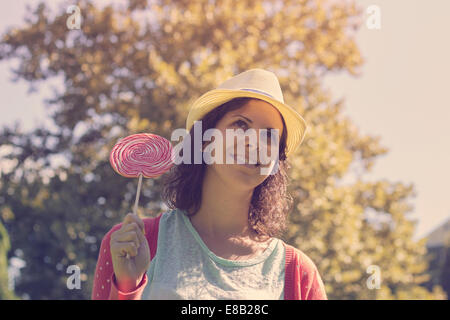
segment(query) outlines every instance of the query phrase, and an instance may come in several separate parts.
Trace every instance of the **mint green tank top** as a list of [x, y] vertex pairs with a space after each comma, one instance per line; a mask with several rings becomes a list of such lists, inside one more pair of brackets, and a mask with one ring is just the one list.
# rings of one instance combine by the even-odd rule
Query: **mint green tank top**
[[187, 300], [241, 300], [245, 299], [264, 300], [283, 300], [284, 296], [285, 266], [285, 249], [282, 240], [274, 237], [264, 252], [247, 260], [228, 260], [215, 255], [205, 244], [182, 209], [173, 209], [162, 214], [159, 225], [157, 248], [157, 252], [147, 271], [148, 281], [142, 295], [142, 300], [154, 300], [163, 299], [176, 300], [180, 299]]

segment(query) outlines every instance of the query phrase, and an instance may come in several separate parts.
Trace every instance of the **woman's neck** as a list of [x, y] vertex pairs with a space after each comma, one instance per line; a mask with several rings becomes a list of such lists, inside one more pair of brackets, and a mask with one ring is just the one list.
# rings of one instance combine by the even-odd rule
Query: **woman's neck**
[[192, 224], [196, 227], [197, 231], [209, 237], [221, 239], [249, 237], [255, 233], [250, 227], [248, 221], [248, 214], [253, 192], [253, 190], [240, 190], [224, 184], [220, 183], [213, 170], [206, 170], [203, 182], [202, 191], [202, 197], [200, 209], [196, 213], [191, 219]]

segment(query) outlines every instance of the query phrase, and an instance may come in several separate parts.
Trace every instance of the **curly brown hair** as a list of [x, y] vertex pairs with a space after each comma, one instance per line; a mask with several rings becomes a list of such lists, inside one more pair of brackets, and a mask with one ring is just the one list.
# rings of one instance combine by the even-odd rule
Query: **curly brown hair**
[[[248, 215], [249, 225], [260, 236], [279, 237], [286, 231], [287, 218], [293, 199], [287, 191], [288, 177], [286, 172], [291, 167], [286, 156], [286, 146], [287, 132], [285, 123], [282, 116], [283, 128], [279, 146], [279, 168], [276, 173], [268, 176], [261, 184], [254, 188]], [[172, 167], [170, 171], [164, 176], [162, 197], [170, 209], [178, 208], [183, 211], [191, 218], [199, 209], [201, 204], [202, 186], [206, 165], [202, 158], [202, 164], [197, 164], [191, 159], [190, 164], [181, 163]], [[227, 113], [243, 106], [252, 98], [246, 97], [233, 99], [212, 110], [203, 117], [201, 135], [210, 128], [214, 128], [220, 119]], [[190, 134], [185, 137], [192, 139], [186, 143], [191, 146], [191, 158], [194, 154], [194, 127], [191, 127]]]

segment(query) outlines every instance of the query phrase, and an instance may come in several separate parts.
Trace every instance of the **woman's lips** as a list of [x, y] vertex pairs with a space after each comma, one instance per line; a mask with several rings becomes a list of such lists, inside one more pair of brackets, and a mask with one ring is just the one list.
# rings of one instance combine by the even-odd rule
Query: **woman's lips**
[[[248, 160], [240, 157], [239, 159], [241, 159], [241, 162], [245, 162], [243, 163], [238, 163], [238, 158], [237, 155], [235, 154], [234, 156], [235, 164], [241, 165], [252, 169], [256, 168], [260, 165], [258, 163], [256, 164], [252, 164], [246, 163], [250, 161]], [[232, 156], [233, 156], [233, 154], [229, 154]]]

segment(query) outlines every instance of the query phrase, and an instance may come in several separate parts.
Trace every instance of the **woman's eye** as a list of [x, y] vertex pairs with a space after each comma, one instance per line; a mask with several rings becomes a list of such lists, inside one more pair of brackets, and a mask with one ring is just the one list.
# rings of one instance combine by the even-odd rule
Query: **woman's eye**
[[247, 126], [246, 122], [242, 120], [238, 120], [233, 123], [233, 124], [237, 125], [242, 128], [246, 128]]

